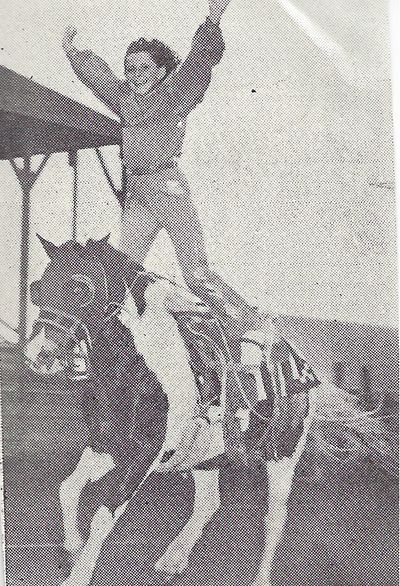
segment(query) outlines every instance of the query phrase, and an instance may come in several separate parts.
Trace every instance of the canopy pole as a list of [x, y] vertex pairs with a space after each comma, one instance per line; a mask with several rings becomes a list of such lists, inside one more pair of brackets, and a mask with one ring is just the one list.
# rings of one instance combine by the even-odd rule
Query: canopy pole
[[31, 191], [36, 181], [43, 169], [50, 155], [45, 155], [41, 161], [36, 171], [32, 170], [31, 165], [31, 157], [23, 157], [23, 168], [18, 167], [14, 160], [10, 158], [10, 163], [16, 175], [22, 190], [21, 230], [20, 259], [20, 281], [18, 329], [19, 338], [18, 343], [18, 348], [22, 353], [27, 339], [28, 288], [29, 270], [29, 252], [30, 230], [30, 199]]
[[126, 171], [123, 165], [122, 170], [121, 191], [116, 187], [114, 183], [107, 167], [102, 154], [99, 148], [95, 148], [96, 154], [102, 168], [104, 174], [109, 185], [120, 204], [123, 207], [126, 189]]
[[72, 167], [73, 171], [73, 191], [72, 214], [72, 238], [75, 242], [77, 239], [77, 231], [78, 209], [78, 151], [70, 151], [68, 154], [68, 164]]
[[27, 306], [28, 284], [29, 262], [30, 217], [30, 195], [32, 187], [31, 180], [31, 162], [30, 158], [24, 158], [24, 170], [26, 179], [21, 182], [23, 195], [22, 202], [21, 240], [20, 257], [20, 292], [19, 315], [19, 344], [21, 351], [27, 337]]

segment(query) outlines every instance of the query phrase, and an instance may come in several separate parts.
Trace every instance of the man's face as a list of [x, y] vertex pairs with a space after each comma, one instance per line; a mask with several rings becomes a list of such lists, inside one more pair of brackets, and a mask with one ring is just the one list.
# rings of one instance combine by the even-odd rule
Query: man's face
[[166, 71], [165, 67], [160, 67], [155, 63], [150, 54], [146, 51], [140, 51], [142, 52], [132, 53], [127, 56], [125, 62], [125, 73], [126, 79], [131, 88], [138, 94], [143, 95], [149, 91], [165, 77]]

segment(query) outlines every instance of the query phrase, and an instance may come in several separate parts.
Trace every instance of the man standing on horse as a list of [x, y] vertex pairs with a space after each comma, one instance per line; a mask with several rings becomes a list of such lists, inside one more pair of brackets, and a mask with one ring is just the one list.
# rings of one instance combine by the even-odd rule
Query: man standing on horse
[[212, 69], [221, 59], [224, 49], [224, 44], [219, 22], [230, 0], [209, 0], [209, 15], [196, 31], [189, 54], [181, 66], [175, 53], [161, 41], [141, 38], [129, 45], [124, 59], [125, 81], [118, 79], [105, 62], [91, 51], [80, 51], [72, 44], [77, 30], [68, 26], [63, 39], [63, 47], [78, 78], [93, 91], [96, 96], [122, 119], [122, 157], [127, 186], [122, 219], [121, 249], [141, 265], [161, 227], [166, 229], [174, 245], [184, 278], [189, 287], [224, 311], [224, 295], [233, 293], [220, 278], [209, 270], [202, 228], [190, 195], [189, 184], [177, 164], [182, 151], [187, 116], [202, 100], [211, 80]]

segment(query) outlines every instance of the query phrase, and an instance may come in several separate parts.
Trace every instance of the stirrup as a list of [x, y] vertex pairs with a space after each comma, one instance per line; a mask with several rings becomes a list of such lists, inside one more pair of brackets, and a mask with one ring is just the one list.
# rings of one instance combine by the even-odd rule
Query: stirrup
[[194, 285], [194, 290], [197, 288], [200, 297], [204, 296], [205, 301], [213, 308], [213, 305], [216, 311], [236, 319], [240, 318], [240, 313], [236, 307], [230, 302], [226, 300], [222, 292], [209, 280], [205, 280], [197, 279]]

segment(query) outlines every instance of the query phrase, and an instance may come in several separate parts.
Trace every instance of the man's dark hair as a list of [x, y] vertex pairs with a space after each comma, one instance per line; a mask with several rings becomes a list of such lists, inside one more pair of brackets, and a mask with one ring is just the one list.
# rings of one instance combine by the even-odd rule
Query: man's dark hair
[[166, 67], [166, 76], [179, 66], [180, 60], [175, 52], [169, 47], [157, 39], [153, 39], [150, 41], [144, 38], [140, 38], [129, 45], [126, 52], [124, 63], [126, 68], [126, 59], [128, 55], [144, 51], [149, 53], [153, 60], [157, 65], [159, 67]]

